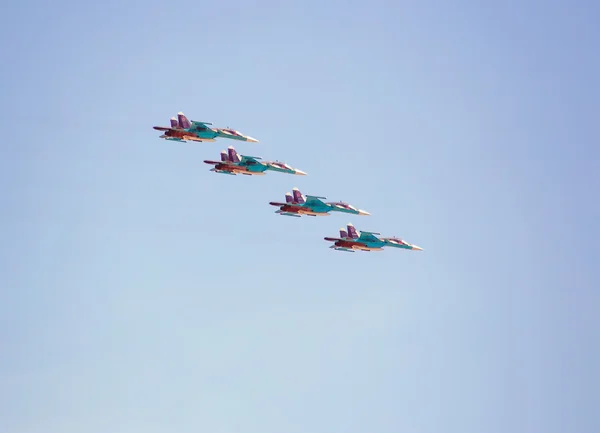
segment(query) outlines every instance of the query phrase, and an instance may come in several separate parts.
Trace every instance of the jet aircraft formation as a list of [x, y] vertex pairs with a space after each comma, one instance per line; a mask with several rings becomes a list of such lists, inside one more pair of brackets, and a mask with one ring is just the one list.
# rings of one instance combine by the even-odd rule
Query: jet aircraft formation
[[[188, 141], [203, 142], [214, 142], [218, 137], [247, 142], [258, 142], [258, 140], [233, 129], [212, 127], [211, 123], [205, 122], [191, 121], [180, 111], [177, 116], [170, 119], [170, 127], [153, 126], [153, 129], [164, 132], [159, 138], [171, 141], [184, 142]], [[278, 208], [275, 213], [284, 216], [300, 217], [305, 216], [328, 216], [333, 212], [364, 216], [370, 215], [370, 213], [345, 202], [325, 202], [325, 197], [302, 194], [298, 188], [293, 188], [292, 192], [286, 192], [285, 197], [285, 202], [270, 202], [269, 204]], [[240, 155], [232, 145], [221, 152], [219, 161], [205, 160], [204, 163], [215, 166], [209, 171], [222, 174], [235, 175], [241, 174], [249, 176], [264, 175], [269, 171], [287, 174], [305, 176], [305, 172], [280, 161], [263, 161], [261, 157], [254, 156]], [[348, 223], [346, 227], [339, 229], [339, 237], [325, 237], [324, 240], [334, 243], [329, 248], [339, 251], [353, 252], [358, 251], [382, 251], [384, 247], [400, 248], [422, 252], [422, 248], [395, 237], [381, 237], [380, 233], [357, 230], [352, 223]]]

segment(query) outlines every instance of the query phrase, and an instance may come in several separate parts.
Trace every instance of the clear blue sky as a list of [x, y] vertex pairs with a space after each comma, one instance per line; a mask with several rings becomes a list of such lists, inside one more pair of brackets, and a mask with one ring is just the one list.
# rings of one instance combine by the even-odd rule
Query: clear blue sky
[[[15, 2], [4, 6], [0, 94], [3, 138], [0, 178], [3, 185], [0, 326], [0, 431], [8, 433], [529, 433], [600, 432], [599, 204], [600, 180], [599, 2], [520, 1], [298, 2], [108, 2]], [[273, 173], [261, 178], [218, 176], [203, 162], [235, 142], [171, 143], [158, 139], [153, 125], [164, 125], [181, 109], [191, 118], [237, 129], [262, 141], [235, 146], [241, 153], [282, 160], [310, 173], [306, 178]], [[268, 204], [296, 186], [307, 193], [345, 200], [373, 213], [368, 217], [284, 218]], [[359, 229], [399, 236], [424, 248], [425, 252], [337, 253], [322, 239], [350, 221]]]

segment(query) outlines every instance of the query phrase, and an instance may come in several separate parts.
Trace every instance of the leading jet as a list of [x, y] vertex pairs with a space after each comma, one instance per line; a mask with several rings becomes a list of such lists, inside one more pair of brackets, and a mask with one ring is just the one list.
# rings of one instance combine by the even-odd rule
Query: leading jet
[[153, 129], [165, 132], [159, 137], [167, 140], [183, 142], [190, 141], [202, 142], [207, 141], [214, 142], [219, 137], [250, 142], [258, 142], [258, 140], [232, 129], [226, 128], [222, 128], [210, 127], [211, 123], [194, 121], [190, 121], [183, 112], [179, 112], [177, 116], [170, 119], [171, 127], [154, 126]]
[[331, 211], [335, 211], [357, 215], [370, 215], [369, 212], [359, 209], [347, 203], [341, 202], [323, 202], [327, 197], [322, 197], [302, 194], [298, 188], [293, 188], [292, 193], [288, 192], [285, 195], [286, 203], [274, 202], [268, 203], [280, 209], [274, 212], [284, 216], [302, 217], [302, 215], [313, 216], [329, 216]]
[[357, 231], [350, 222], [345, 229], [341, 228], [339, 231], [340, 238], [325, 237], [324, 240], [335, 243], [330, 248], [340, 251], [353, 252], [358, 251], [382, 251], [384, 247], [391, 247], [422, 251], [423, 249], [398, 238], [382, 238], [377, 237], [380, 233], [361, 231]]
[[231, 146], [226, 150], [220, 152], [221, 160], [217, 161], [205, 160], [204, 163], [216, 166], [209, 171], [219, 173], [233, 175], [241, 174], [250, 176], [263, 175], [269, 170], [284, 173], [296, 175], [306, 175], [306, 172], [294, 168], [285, 163], [277, 161], [266, 161], [262, 162], [260, 157], [241, 155]]

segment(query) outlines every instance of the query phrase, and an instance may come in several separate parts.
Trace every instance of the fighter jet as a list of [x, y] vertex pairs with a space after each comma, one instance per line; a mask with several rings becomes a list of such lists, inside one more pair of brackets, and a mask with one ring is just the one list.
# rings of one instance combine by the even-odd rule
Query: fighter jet
[[343, 202], [323, 202], [327, 197], [322, 197], [302, 194], [298, 188], [293, 188], [292, 193], [288, 192], [285, 195], [286, 203], [274, 202], [268, 204], [281, 208], [274, 212], [284, 216], [302, 217], [302, 215], [315, 216], [328, 216], [330, 211], [334, 211], [359, 215], [370, 215], [370, 213]]
[[187, 120], [189, 119], [180, 111], [177, 116], [170, 119], [171, 127], [154, 126], [153, 129], [165, 132], [159, 137], [167, 140], [174, 141], [185, 142], [186, 140], [199, 142], [210, 141], [215, 141], [219, 137], [232, 139], [251, 142], [258, 142], [258, 140], [243, 134], [238, 131], [232, 129], [211, 127], [212, 123], [193, 121]]
[[276, 161], [267, 161], [261, 162], [261, 157], [241, 155], [231, 146], [226, 150], [221, 151], [221, 161], [217, 161], [205, 160], [204, 163], [216, 166], [209, 171], [218, 173], [234, 175], [238, 174], [249, 175], [264, 175], [266, 171], [270, 170], [295, 175], [307, 175], [303, 171], [296, 169], [284, 163]]
[[330, 248], [340, 251], [353, 252], [357, 250], [362, 251], [382, 251], [384, 247], [392, 247], [422, 251], [423, 249], [415, 245], [410, 244], [398, 238], [379, 238], [375, 235], [380, 235], [380, 233], [361, 231], [357, 231], [353, 225], [349, 223], [346, 229], [340, 228], [339, 232], [340, 238], [325, 237], [324, 240], [335, 243]]

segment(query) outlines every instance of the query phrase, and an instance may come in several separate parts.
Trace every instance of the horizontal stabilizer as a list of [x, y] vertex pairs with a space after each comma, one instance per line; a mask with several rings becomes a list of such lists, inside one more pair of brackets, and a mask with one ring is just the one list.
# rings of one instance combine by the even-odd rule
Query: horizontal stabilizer
[[356, 252], [352, 249], [340, 247], [332, 246], [330, 248], [335, 250], [338, 251], [349, 252], [353, 253]]
[[237, 174], [229, 171], [219, 170], [215, 168], [214, 168], [209, 171], [215, 172], [221, 174], [234, 175], [234, 176]]
[[220, 161], [215, 161], [207, 160], [202, 161], [207, 164], [213, 165], [217, 165], [223, 163]]
[[279, 207], [284, 206], [286, 206], [286, 203], [273, 202], [269, 202], [270, 205]]

